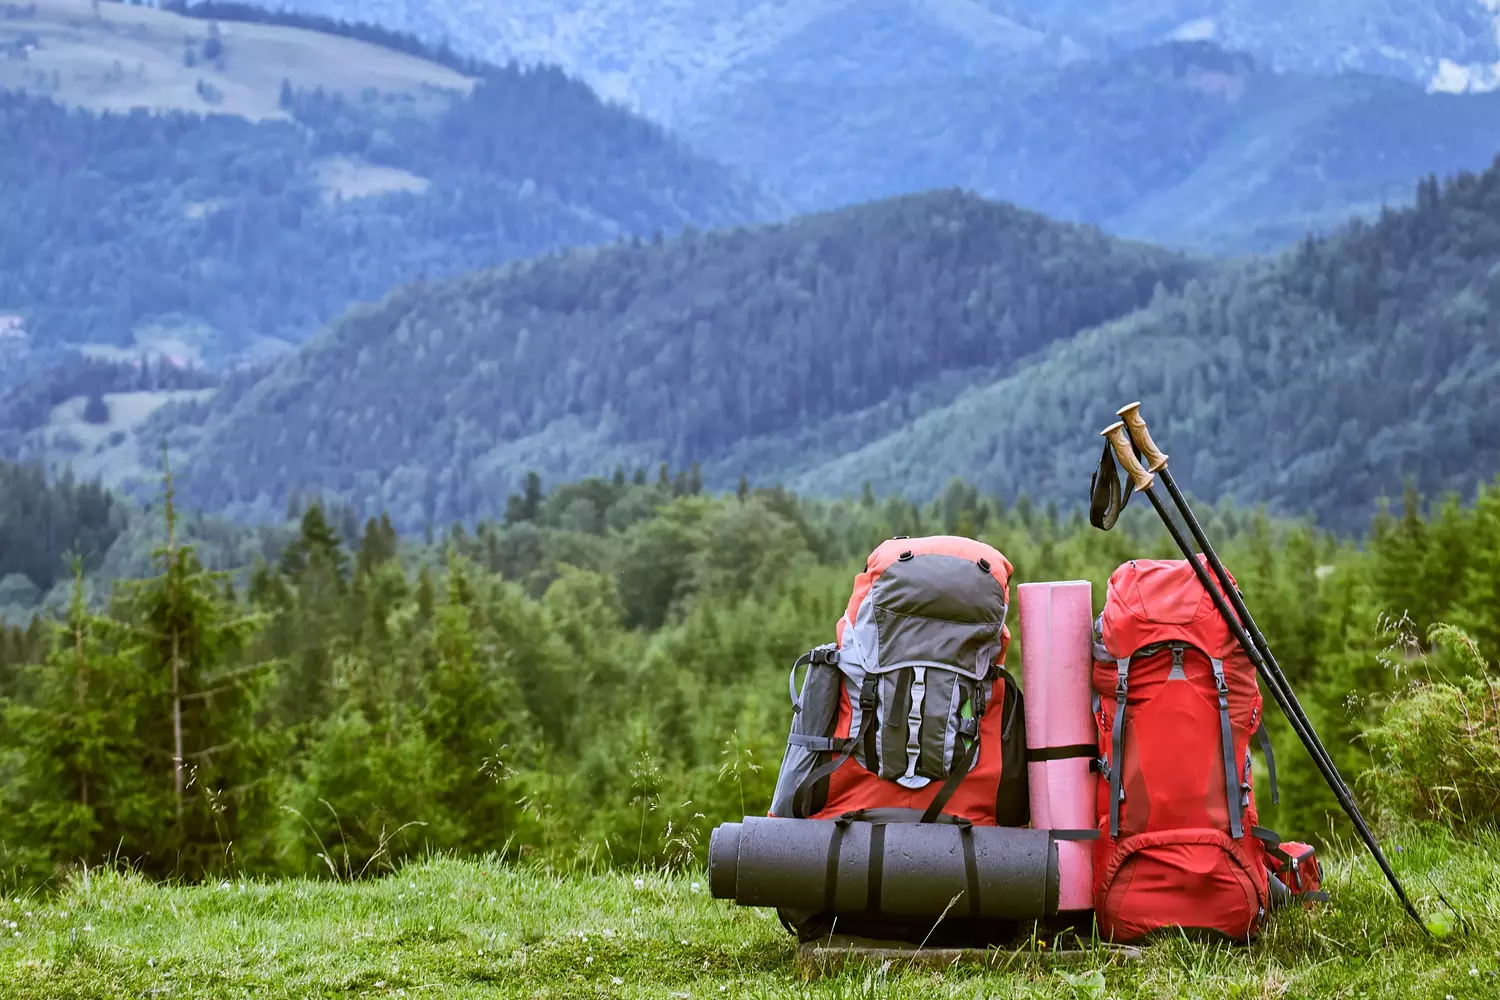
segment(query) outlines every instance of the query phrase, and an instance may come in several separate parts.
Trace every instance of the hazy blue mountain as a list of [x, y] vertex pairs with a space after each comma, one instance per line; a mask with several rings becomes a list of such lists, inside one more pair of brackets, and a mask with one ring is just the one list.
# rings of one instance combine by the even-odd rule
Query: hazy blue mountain
[[[1500, 83], [1500, 5], [1493, 0], [964, 0], [595, 0], [508, 0], [287, 0], [288, 7], [379, 23], [450, 41], [458, 48], [487, 57], [552, 61], [582, 75], [602, 91], [668, 120], [727, 77], [740, 76], [753, 65], [761, 80], [786, 81], [803, 76], [809, 40], [821, 39], [823, 60], [813, 71], [852, 83], [884, 75], [896, 78], [933, 64], [946, 75], [967, 70], [978, 52], [998, 61], [1030, 48], [1055, 56], [1100, 55], [1175, 38], [1213, 40], [1279, 68], [1325, 74], [1351, 68], [1449, 88]], [[887, 48], [872, 48], [860, 42], [886, 31], [891, 35]]]
[[1408, 199], [1418, 177], [1484, 167], [1500, 146], [1500, 92], [1476, 95], [1435, 94], [1392, 78], [1356, 73], [1325, 77], [1266, 69], [1251, 58], [1202, 42], [1178, 42], [1042, 70], [1020, 66], [956, 79], [839, 85], [808, 78], [786, 83], [748, 82], [681, 118], [678, 128], [700, 148], [764, 180], [810, 210], [952, 183], [1064, 219], [1092, 222], [1124, 235], [1203, 250], [1238, 251], [1271, 249]]
[[1251, 53], [1264, 62], [1278, 68], [1326, 74], [1349, 69], [1391, 76], [1439, 89], [1463, 89], [1465, 84], [1492, 90], [1500, 80], [1500, 4], [1488, 0], [1171, 0], [1013, 0], [1010, 6], [1024, 8], [1029, 23], [1043, 30], [1064, 31], [1090, 50], [1150, 44], [1166, 38], [1214, 40], [1227, 47]]
[[1500, 0], [1441, 0], [1404, 4], [1381, 0], [1102, 0], [858, 0], [801, 0], [797, 3], [609, 0], [521, 0], [500, 7], [461, 0], [379, 0], [356, 8], [346, 0], [292, 0], [300, 8], [376, 19], [443, 37], [466, 51], [562, 64], [610, 95], [667, 124], [697, 148], [765, 182], [800, 209], [814, 211], [953, 184], [1066, 219], [1097, 223], [1129, 236], [1218, 253], [1269, 249], [1404, 199], [1423, 175], [1483, 167], [1500, 142], [1496, 99], [1445, 100], [1429, 90], [1486, 89], [1500, 78]]

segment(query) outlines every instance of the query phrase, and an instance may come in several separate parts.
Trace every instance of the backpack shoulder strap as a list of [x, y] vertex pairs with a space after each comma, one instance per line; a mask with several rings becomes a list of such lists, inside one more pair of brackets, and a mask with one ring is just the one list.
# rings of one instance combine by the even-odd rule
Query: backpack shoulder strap
[[1229, 711], [1229, 689], [1222, 659], [1210, 658], [1216, 689], [1220, 720], [1223, 760], [1226, 784], [1226, 796], [1229, 815], [1231, 837], [1237, 840], [1244, 836], [1241, 811], [1240, 782], [1236, 774], [1233, 732]]

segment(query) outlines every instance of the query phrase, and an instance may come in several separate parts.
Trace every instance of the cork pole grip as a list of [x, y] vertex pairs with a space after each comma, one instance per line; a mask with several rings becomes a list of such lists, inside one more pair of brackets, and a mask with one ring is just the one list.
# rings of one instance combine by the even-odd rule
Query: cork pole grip
[[1118, 462], [1126, 471], [1135, 489], [1141, 492], [1149, 491], [1154, 482], [1155, 476], [1144, 468], [1134, 452], [1123, 421], [1118, 421], [1102, 431], [1100, 435], [1106, 437]]
[[1168, 464], [1168, 456], [1159, 449], [1152, 439], [1145, 423], [1139, 412], [1141, 403], [1137, 401], [1126, 406], [1117, 411], [1128, 430], [1131, 439], [1144, 457], [1146, 466], [1152, 473], [1158, 472]]

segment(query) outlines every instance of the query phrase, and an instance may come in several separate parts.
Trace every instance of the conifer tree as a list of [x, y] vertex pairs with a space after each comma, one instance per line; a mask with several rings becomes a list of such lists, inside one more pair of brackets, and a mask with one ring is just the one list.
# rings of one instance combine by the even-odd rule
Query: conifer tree
[[142, 750], [135, 742], [132, 725], [141, 692], [126, 650], [119, 649], [120, 632], [111, 622], [89, 612], [81, 562], [75, 559], [73, 588], [66, 620], [54, 624], [51, 647], [42, 663], [28, 667], [31, 695], [26, 704], [12, 703], [4, 708], [0, 745], [14, 752], [18, 766], [9, 789], [12, 808], [1, 818], [12, 838], [26, 849], [26, 861], [45, 872], [78, 862], [99, 864], [126, 833], [121, 822], [140, 808]]
[[194, 877], [232, 867], [236, 851], [252, 855], [264, 846], [256, 836], [269, 811], [268, 763], [275, 758], [275, 738], [256, 722], [255, 713], [272, 664], [244, 661], [243, 652], [265, 619], [259, 614], [242, 615], [224, 601], [221, 586], [224, 574], [205, 571], [192, 547], [178, 541], [178, 519], [171, 470], [164, 468], [166, 541], [153, 553], [159, 576], [127, 585], [118, 602], [117, 613], [127, 631], [143, 688], [132, 735], [155, 766], [154, 780], [144, 790], [153, 802], [148, 822], [124, 848], [149, 872]]
[[1455, 617], [1482, 649], [1500, 649], [1500, 480], [1496, 484], [1481, 488], [1473, 508], [1468, 564], [1463, 573], [1463, 586], [1460, 596], [1460, 611]]
[[[521, 698], [513, 673], [502, 668], [509, 663], [528, 663], [536, 671], [537, 649], [518, 646], [516, 634], [500, 635], [487, 621], [472, 583], [472, 567], [451, 551], [448, 558], [446, 595], [434, 618], [432, 667], [423, 678], [424, 707], [421, 720], [427, 741], [441, 757], [436, 773], [441, 803], [462, 831], [458, 847], [496, 850], [503, 846], [516, 821], [515, 796], [492, 768], [524, 752], [527, 740]], [[487, 774], [485, 761], [493, 762]]]

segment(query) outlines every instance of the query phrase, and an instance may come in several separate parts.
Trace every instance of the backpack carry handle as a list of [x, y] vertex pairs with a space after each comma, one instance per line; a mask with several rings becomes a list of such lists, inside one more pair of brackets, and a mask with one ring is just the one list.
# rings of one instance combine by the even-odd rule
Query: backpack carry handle
[[[1146, 479], [1140, 491], [1145, 493], [1236, 639], [1267, 684], [1306, 749], [1409, 914], [1426, 931], [1426, 926], [1398, 879], [1359, 810], [1348, 787], [1310, 723], [1241, 597], [1167, 468], [1167, 457], [1152, 441], [1136, 402], [1116, 411], [1123, 419], [1102, 432], [1109, 437], [1117, 455], [1127, 469], [1139, 469]], [[1223, 589], [1215, 587], [1199, 559], [1153, 488], [1158, 474]], [[1129, 426], [1135, 445], [1146, 455], [1154, 470], [1148, 473], [1135, 458], [1124, 427]]]

